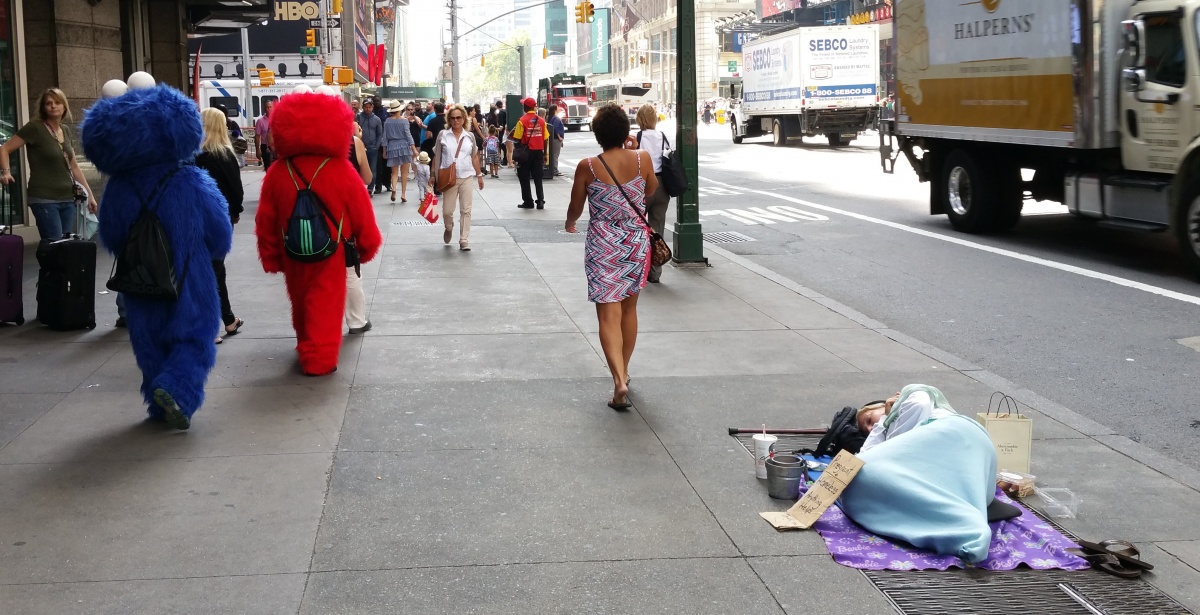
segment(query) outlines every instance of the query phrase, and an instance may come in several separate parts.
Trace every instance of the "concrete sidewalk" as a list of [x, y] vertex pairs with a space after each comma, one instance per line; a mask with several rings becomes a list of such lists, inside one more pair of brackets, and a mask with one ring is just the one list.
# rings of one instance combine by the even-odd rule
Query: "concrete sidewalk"
[[[721, 250], [707, 246], [711, 269], [668, 269], [640, 298], [640, 340], [631, 366], [634, 412], [616, 413], [604, 406], [611, 389], [582, 275], [582, 236], [561, 233], [570, 178], [547, 182], [547, 210], [519, 210], [516, 177], [507, 169], [476, 197], [472, 253], [441, 244], [441, 227], [421, 223], [414, 186], [405, 205], [374, 197], [386, 248], [363, 272], [374, 330], [345, 340], [338, 373], [318, 380], [299, 375], [283, 279], [261, 273], [251, 230], [256, 203], [250, 200], [227, 264], [234, 309], [248, 324], [220, 347], [206, 402], [185, 434], [143, 422], [138, 373], [124, 331], [113, 328], [112, 294], [98, 297], [98, 329], [60, 334], [33, 325], [0, 328], [0, 613], [809, 613], [892, 613], [891, 604], [857, 571], [834, 564], [816, 533], [776, 533], [756, 513], [784, 509], [754, 477], [751, 458], [725, 431], [737, 425], [822, 426], [844, 405], [880, 398], [913, 381], [937, 385], [962, 413], [975, 413], [999, 386], [1032, 404], [1035, 428], [1034, 469], [1042, 486], [1070, 487], [1083, 501], [1078, 518], [1063, 525], [1087, 539], [1132, 539], [1159, 569], [1145, 578], [1192, 609], [1200, 608], [1200, 479], [1088, 420]], [[25, 287], [27, 314], [34, 314], [35, 288], [30, 266]], [[261, 172], [248, 171], [247, 196], [257, 195]], [[97, 275], [106, 277], [110, 261], [102, 257]]]

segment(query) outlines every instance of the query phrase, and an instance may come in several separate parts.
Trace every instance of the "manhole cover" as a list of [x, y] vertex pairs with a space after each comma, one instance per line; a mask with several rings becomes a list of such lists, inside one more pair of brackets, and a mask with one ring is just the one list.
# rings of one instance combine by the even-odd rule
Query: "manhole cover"
[[[1143, 579], [1129, 580], [1116, 578], [1097, 570], [1070, 571], [1019, 569], [1003, 572], [953, 569], [945, 571], [861, 571], [900, 613], [907, 615], [1011, 615], [1015, 613], [1043, 613], [1088, 615], [1094, 613], [1074, 600], [1060, 585], [1069, 585], [1072, 591], [1106, 615], [1178, 615], [1192, 612]], [[821, 436], [777, 434], [776, 451], [791, 451], [803, 448], [813, 449], [819, 442]], [[753, 451], [753, 434], [735, 434], [734, 438], [752, 455]], [[1076, 538], [1055, 522], [1033, 510], [1038, 516], [1070, 538]]]
[[727, 231], [709, 232], [703, 233], [704, 241], [712, 243], [732, 243], [756, 241], [755, 239], [746, 235], [737, 232]]
[[407, 220], [403, 221], [396, 221], [392, 222], [392, 225], [405, 226], [431, 226], [431, 223], [421, 220], [413, 221], [415, 220]]

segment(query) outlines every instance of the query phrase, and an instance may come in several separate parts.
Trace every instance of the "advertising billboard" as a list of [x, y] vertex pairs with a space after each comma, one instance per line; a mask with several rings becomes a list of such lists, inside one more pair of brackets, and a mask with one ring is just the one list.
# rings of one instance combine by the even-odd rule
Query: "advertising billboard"
[[759, 18], [761, 19], [777, 15], [800, 7], [802, 0], [759, 0]]
[[611, 72], [610, 53], [610, 46], [609, 42], [611, 34], [610, 23], [611, 9], [605, 8], [596, 8], [594, 15], [594, 21], [590, 24], [591, 34], [590, 38], [593, 42], [591, 62], [591, 74], [605, 74]]
[[903, 121], [916, 124], [1064, 132], [1074, 132], [1071, 1], [1063, 0], [986, 0], [965, 4], [958, 0], [901, 0], [896, 2], [894, 17], [897, 51], [896, 69]]
[[370, 73], [370, 65], [369, 48], [370, 40], [369, 35], [373, 29], [374, 8], [372, 0], [354, 0], [348, 5], [353, 9], [354, 49], [354, 71], [356, 75], [356, 80], [366, 81]]

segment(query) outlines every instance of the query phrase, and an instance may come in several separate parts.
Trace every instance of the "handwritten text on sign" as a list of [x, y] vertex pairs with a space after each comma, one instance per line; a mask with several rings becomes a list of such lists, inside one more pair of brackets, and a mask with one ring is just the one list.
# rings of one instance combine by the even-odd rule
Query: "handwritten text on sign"
[[785, 513], [760, 513], [761, 516], [778, 529], [808, 529], [834, 503], [863, 466], [864, 462], [849, 452], [841, 451], [831, 462], [821, 476], [797, 503]]

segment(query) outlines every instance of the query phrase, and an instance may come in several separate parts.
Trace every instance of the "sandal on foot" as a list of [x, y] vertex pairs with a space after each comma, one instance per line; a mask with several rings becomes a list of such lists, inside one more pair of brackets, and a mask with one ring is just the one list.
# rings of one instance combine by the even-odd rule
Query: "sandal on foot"
[[608, 407], [615, 410], [626, 410], [632, 407], [632, 405], [627, 398], [625, 402], [619, 403], [615, 401], [608, 402]]
[[223, 343], [223, 338], [218, 336], [217, 338], [216, 336], [214, 343], [219, 345]]
[[236, 318], [234, 323], [225, 327], [225, 331], [226, 335], [230, 336], [235, 335], [239, 332], [240, 328], [245, 324], [245, 321], [239, 318]]
[[179, 430], [187, 430], [190, 426], [190, 420], [183, 412], [167, 390], [160, 388], [154, 390], [153, 398], [156, 405], [164, 411], [164, 418], [168, 425]]

